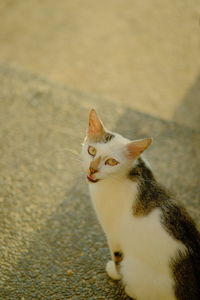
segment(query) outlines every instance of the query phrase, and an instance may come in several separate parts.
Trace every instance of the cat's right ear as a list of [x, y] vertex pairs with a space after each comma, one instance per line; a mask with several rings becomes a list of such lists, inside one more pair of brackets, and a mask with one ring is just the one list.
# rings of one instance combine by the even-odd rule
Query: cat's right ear
[[105, 131], [102, 123], [95, 110], [93, 108], [90, 112], [89, 117], [89, 121], [87, 133], [88, 138], [93, 139], [99, 139], [105, 135]]
[[142, 152], [148, 148], [152, 143], [152, 138], [144, 138], [146, 139], [136, 140], [131, 142], [127, 144], [126, 148], [127, 152], [127, 155], [129, 159], [135, 159], [139, 157]]

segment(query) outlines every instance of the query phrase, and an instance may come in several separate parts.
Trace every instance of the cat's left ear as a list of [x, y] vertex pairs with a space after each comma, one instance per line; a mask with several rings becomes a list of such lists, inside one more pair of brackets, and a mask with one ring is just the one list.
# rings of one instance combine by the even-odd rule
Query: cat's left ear
[[143, 151], [145, 150], [152, 144], [153, 140], [152, 138], [144, 138], [146, 139], [136, 140], [131, 142], [126, 145], [127, 155], [129, 159], [134, 159], [138, 158]]
[[87, 136], [92, 139], [98, 139], [102, 138], [105, 134], [105, 131], [102, 123], [95, 110], [93, 108], [90, 112], [89, 117], [89, 123], [88, 127]]

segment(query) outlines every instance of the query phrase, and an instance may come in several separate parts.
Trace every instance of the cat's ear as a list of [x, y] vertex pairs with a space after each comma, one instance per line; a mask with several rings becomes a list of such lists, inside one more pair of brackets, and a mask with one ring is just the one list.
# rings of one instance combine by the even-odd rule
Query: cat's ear
[[152, 144], [152, 138], [144, 138], [146, 139], [136, 140], [131, 142], [126, 145], [127, 154], [129, 159], [135, 159], [140, 156], [140, 154]]
[[87, 136], [92, 139], [100, 138], [104, 136], [105, 135], [105, 131], [103, 125], [96, 112], [93, 108], [90, 112], [89, 117], [89, 123], [88, 127]]

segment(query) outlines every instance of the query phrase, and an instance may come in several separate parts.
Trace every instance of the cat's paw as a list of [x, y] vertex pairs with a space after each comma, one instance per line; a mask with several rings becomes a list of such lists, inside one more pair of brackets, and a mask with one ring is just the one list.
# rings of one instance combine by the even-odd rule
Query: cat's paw
[[121, 277], [116, 268], [116, 265], [115, 265], [114, 261], [111, 260], [107, 262], [106, 269], [106, 273], [107, 271], [108, 276], [115, 280], [119, 280]]
[[131, 298], [135, 299], [136, 300], [136, 296], [135, 296], [127, 285], [126, 285], [125, 289], [125, 293]]

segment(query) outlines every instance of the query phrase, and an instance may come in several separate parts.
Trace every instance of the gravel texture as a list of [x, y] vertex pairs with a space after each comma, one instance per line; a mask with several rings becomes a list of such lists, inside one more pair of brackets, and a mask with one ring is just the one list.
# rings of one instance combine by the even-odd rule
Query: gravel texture
[[56, 300], [65, 299], [81, 300], [106, 299], [128, 299], [124, 294], [119, 282], [115, 282], [108, 278], [105, 272], [105, 265], [110, 256], [105, 239], [92, 208], [78, 155], [85, 131], [89, 108], [96, 107], [107, 127], [132, 138], [137, 138], [150, 136], [154, 137], [154, 144], [148, 151], [147, 155], [154, 169], [158, 179], [168, 187], [188, 208], [190, 212], [200, 225], [200, 190], [199, 186], [200, 166], [200, 135], [199, 131], [170, 122], [160, 120], [135, 111], [117, 102], [113, 103], [102, 98], [94, 97], [55, 84], [20, 70], [10, 68], [4, 64], [0, 66], [0, 170], [0, 204], [1, 208], [0, 225], [0, 237], [1, 241], [0, 260], [1, 264], [0, 275], [0, 299], [7, 300], [52, 299]]

